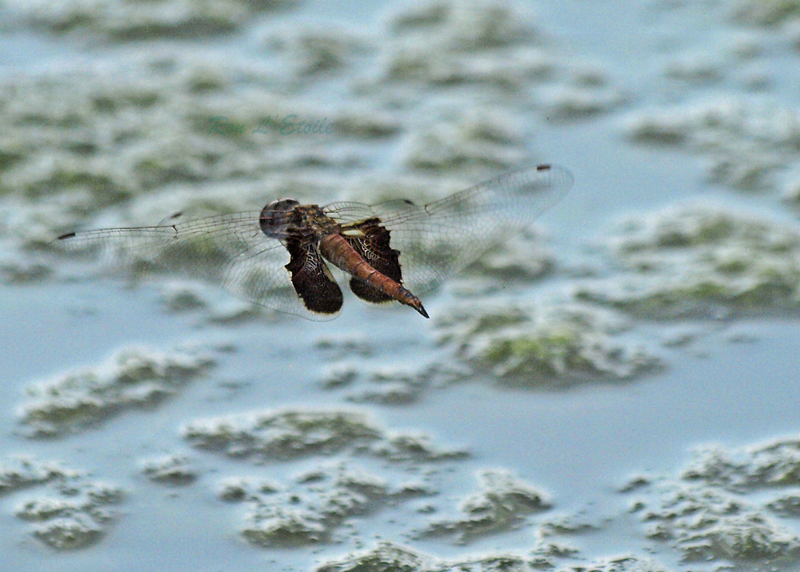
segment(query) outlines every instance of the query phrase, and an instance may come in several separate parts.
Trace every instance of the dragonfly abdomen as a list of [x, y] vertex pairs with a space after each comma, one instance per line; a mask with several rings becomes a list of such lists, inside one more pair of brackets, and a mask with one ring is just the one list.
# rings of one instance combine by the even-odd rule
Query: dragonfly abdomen
[[425, 317], [429, 317], [418, 297], [412, 293], [398, 282], [381, 273], [369, 264], [353, 247], [346, 239], [339, 234], [334, 233], [324, 236], [320, 242], [319, 248], [324, 257], [340, 269], [362, 280], [381, 292], [403, 304], [412, 307]]

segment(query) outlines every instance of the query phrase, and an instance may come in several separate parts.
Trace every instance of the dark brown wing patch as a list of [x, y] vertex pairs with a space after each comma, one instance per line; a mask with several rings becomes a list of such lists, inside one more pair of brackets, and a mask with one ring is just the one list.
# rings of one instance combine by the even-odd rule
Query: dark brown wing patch
[[[399, 259], [399, 252], [390, 247], [390, 232], [382, 226], [379, 219], [374, 218], [342, 226], [342, 235], [353, 248], [377, 271], [398, 283], [402, 283], [402, 274]], [[357, 297], [372, 303], [380, 303], [392, 301], [392, 297], [379, 290], [360, 278], [352, 277], [349, 284], [351, 290]]]
[[322, 314], [335, 314], [340, 310], [343, 304], [343, 293], [330, 272], [316, 247], [306, 244], [301, 239], [292, 238], [287, 241], [286, 246], [291, 256], [290, 261], [285, 267], [291, 274], [291, 280], [295, 290], [309, 311]]

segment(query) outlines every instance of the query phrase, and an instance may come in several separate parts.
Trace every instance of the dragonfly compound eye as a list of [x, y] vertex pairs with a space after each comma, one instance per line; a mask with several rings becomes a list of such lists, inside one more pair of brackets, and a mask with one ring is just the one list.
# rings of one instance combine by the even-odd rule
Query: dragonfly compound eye
[[285, 230], [289, 219], [289, 215], [299, 204], [297, 200], [287, 198], [270, 202], [262, 209], [259, 220], [260, 225], [262, 232], [268, 236], [277, 238], [281, 236]]

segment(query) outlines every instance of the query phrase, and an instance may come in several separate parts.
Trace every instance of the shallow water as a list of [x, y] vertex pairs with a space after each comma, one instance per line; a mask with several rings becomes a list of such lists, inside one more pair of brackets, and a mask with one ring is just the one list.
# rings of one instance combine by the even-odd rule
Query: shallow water
[[[798, 569], [800, 530], [791, 507], [799, 480], [796, 366], [800, 235], [794, 204], [798, 198], [797, 24], [784, 14], [778, 24], [756, 25], [766, 5], [754, 2], [541, 3], [452, 8], [458, 3], [396, 3], [388, 11], [363, 4], [289, 6], [275, 13], [232, 1], [233, 31], [202, 36], [185, 21], [165, 30], [158, 16], [115, 2], [104, 17], [64, 33], [57, 11], [38, 13], [12, 1], [0, 39], [4, 139], [0, 140], [2, 275], [0, 358], [6, 413], [0, 420], [0, 517], [5, 524], [1, 548], [10, 569], [116, 570], [281, 569], [496, 569], [505, 557], [506, 569], [615, 570]], [[406, 308], [372, 309], [347, 296], [341, 318], [325, 324], [254, 310], [216, 290], [174, 281], [134, 285], [50, 252], [44, 243], [67, 229], [154, 223], [174, 211], [252, 209], [289, 192], [320, 203], [349, 198], [373, 203], [393, 196], [431, 201], [531, 158], [566, 165], [576, 177], [575, 189], [536, 224], [536, 232], [423, 298], [430, 322]], [[252, 126], [264, 115], [291, 113], [333, 122], [330, 138], [214, 138], [194, 122], [216, 113]], [[207, 27], [230, 26], [228, 14], [204, 15]]]

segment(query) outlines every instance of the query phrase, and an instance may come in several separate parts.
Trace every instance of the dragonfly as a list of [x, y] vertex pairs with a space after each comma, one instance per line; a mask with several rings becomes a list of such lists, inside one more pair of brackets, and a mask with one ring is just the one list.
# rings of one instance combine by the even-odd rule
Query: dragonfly
[[487, 250], [510, 239], [571, 190], [574, 177], [566, 168], [551, 164], [540, 164], [509, 171], [435, 202], [421, 206], [404, 199], [373, 205], [351, 202], [336, 202], [323, 206], [302, 203], [290, 198], [271, 201], [262, 210], [218, 215], [184, 221], [180, 212], [159, 225], [71, 232], [61, 235], [53, 242], [67, 252], [102, 252], [136, 272], [175, 274], [218, 284], [238, 298], [278, 311], [322, 322], [339, 316], [345, 298], [331, 266], [349, 278], [349, 288], [356, 297], [373, 304], [400, 303], [429, 318], [419, 296], [478, 260]]

